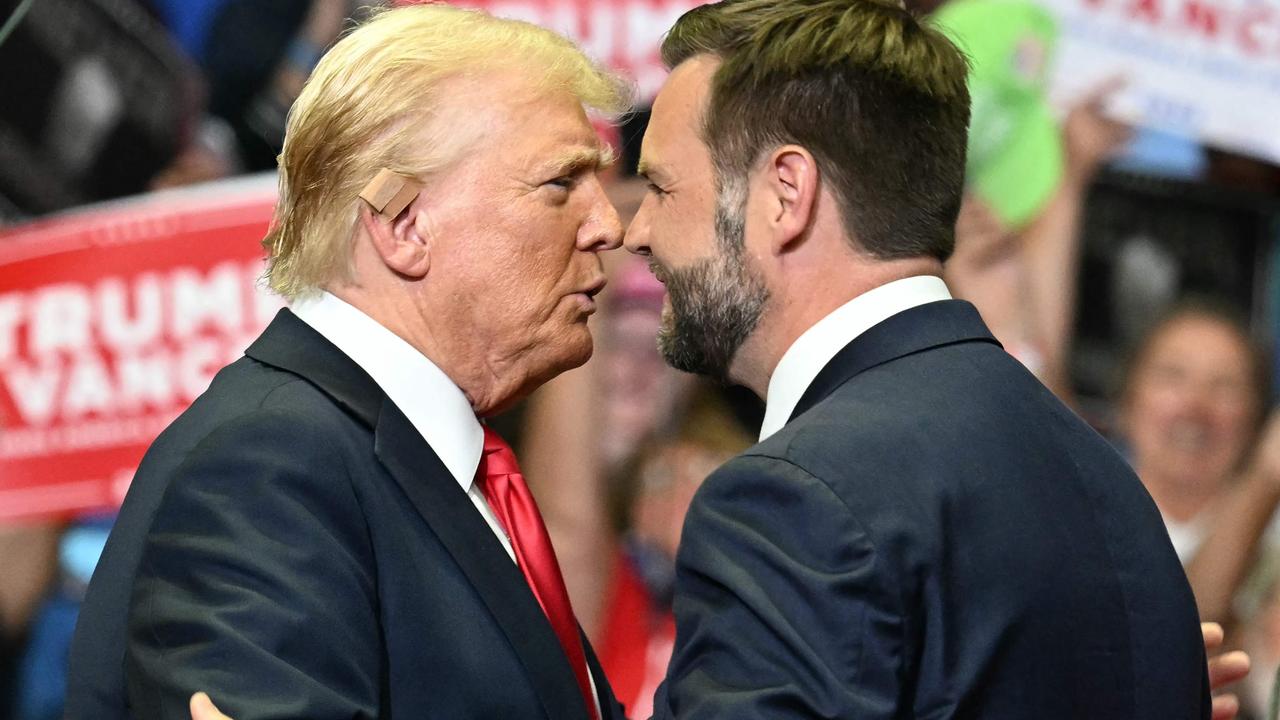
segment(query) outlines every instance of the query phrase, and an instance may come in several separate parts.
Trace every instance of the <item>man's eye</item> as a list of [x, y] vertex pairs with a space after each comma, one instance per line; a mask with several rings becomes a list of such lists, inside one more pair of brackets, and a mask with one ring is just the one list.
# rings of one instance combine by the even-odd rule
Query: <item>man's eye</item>
[[566, 190], [572, 190], [578, 181], [572, 176], [561, 176], [550, 181], [546, 184]]
[[656, 195], [661, 196], [668, 194], [666, 193], [668, 192], [654, 183], [650, 182], [647, 185], [649, 191]]

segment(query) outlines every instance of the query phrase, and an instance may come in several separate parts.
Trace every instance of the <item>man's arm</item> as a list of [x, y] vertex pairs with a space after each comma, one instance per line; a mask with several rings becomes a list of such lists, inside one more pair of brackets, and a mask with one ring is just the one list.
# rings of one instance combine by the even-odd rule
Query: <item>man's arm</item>
[[854, 717], [870, 719], [898, 717], [899, 670], [890, 658], [901, 657], [898, 601], [875, 566], [876, 552], [851, 512], [826, 484], [794, 465], [781, 460], [750, 456], [737, 458], [710, 476], [695, 498], [685, 524], [677, 560], [676, 646], [666, 679], [655, 700], [655, 718], [754, 720], [760, 718]]
[[198, 689], [210, 692], [228, 713], [243, 720], [258, 718], [346, 719], [376, 716], [381, 660], [372, 562], [366, 525], [342, 458], [323, 430], [291, 413], [256, 412], [214, 432], [178, 468], [149, 533], [130, 606], [126, 680], [134, 715], [154, 720], [188, 717], [190, 695]]
[[1084, 242], [1082, 227], [1088, 191], [1103, 165], [1120, 150], [1133, 134], [1130, 127], [1107, 116], [1104, 111], [1105, 104], [1124, 84], [1117, 78], [1101, 84], [1074, 103], [1063, 125], [1062, 134], [1066, 158], [1063, 176], [1049, 202], [1023, 232], [1025, 263], [1024, 329], [1040, 348], [1044, 363], [1040, 379], [1063, 400], [1071, 401], [1071, 390], [1067, 369], [1077, 302], [1076, 294]]
[[1185, 568], [1202, 618], [1234, 629], [1236, 622], [1232, 606], [1240, 589], [1254, 565], [1263, 537], [1280, 501], [1280, 412], [1273, 412], [1254, 447], [1241, 477], [1226, 490], [1213, 513], [1206, 538]]

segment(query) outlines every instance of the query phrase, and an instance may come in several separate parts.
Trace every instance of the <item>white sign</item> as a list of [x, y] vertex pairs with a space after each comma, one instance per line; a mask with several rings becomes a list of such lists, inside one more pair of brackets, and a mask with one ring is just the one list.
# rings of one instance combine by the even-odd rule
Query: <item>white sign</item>
[[1060, 105], [1113, 77], [1122, 77], [1126, 84], [1109, 109], [1124, 120], [1199, 138], [1203, 142], [1280, 163], [1280, 0], [1039, 0], [1059, 20], [1060, 36], [1052, 93]]

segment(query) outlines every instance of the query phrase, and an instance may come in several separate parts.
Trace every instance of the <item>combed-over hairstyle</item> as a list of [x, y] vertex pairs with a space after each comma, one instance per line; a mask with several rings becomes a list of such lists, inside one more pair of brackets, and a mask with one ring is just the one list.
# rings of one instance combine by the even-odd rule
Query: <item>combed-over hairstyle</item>
[[273, 225], [263, 242], [268, 254], [267, 278], [272, 289], [289, 299], [312, 292], [330, 280], [350, 278], [350, 246], [360, 192], [382, 167], [421, 181], [450, 164], [474, 137], [474, 129], [434, 126], [434, 112], [449, 100], [438, 91], [445, 79], [500, 69], [527, 73], [533, 90], [565, 89], [575, 94], [586, 107], [613, 114], [627, 109], [631, 92], [627, 83], [590, 60], [572, 42], [553, 32], [525, 22], [493, 17], [480, 11], [427, 4], [377, 11], [333, 46], [319, 62], [290, 111], [279, 166], [279, 198]]

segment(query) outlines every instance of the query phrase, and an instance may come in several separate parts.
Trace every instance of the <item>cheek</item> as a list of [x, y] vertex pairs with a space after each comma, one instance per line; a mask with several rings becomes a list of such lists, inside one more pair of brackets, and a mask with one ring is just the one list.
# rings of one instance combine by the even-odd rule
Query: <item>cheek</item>
[[545, 199], [536, 192], [508, 204], [495, 212], [496, 217], [475, 217], [475, 222], [488, 224], [496, 239], [493, 261], [511, 272], [518, 272], [530, 279], [542, 278], [563, 271], [575, 251], [576, 231], [584, 220], [584, 214], [578, 207], [549, 205]]
[[695, 203], [686, 199], [673, 197], [653, 213], [650, 225], [650, 238], [656, 254], [669, 266], [681, 266], [697, 255], [692, 251], [697, 247], [700, 238], [705, 238], [704, 248], [714, 247], [714, 207], [708, 208], [705, 213], [699, 213]]
[[1252, 407], [1246, 402], [1229, 402], [1217, 408], [1213, 414], [1214, 427], [1228, 440], [1233, 453], [1239, 452], [1248, 442], [1253, 418]]
[[1157, 457], [1165, 455], [1160, 448], [1164, 443], [1173, 420], [1177, 415], [1177, 401], [1166, 395], [1136, 389], [1127, 411], [1129, 440], [1137, 454], [1145, 457], [1147, 462], [1155, 458], [1151, 457], [1153, 452]]
[[1181, 412], [1187, 404], [1186, 392], [1168, 383], [1148, 382], [1135, 389], [1133, 405], [1134, 417], [1138, 422], [1163, 423], [1169, 422]]
[[571, 266], [570, 259], [560, 252], [552, 252], [547, 248], [524, 247], [519, 251], [511, 251], [505, 254], [500, 267], [495, 267], [492, 274], [491, 291], [504, 296], [512, 318], [527, 322], [534, 319], [546, 317], [564, 298], [566, 291], [565, 280]]

